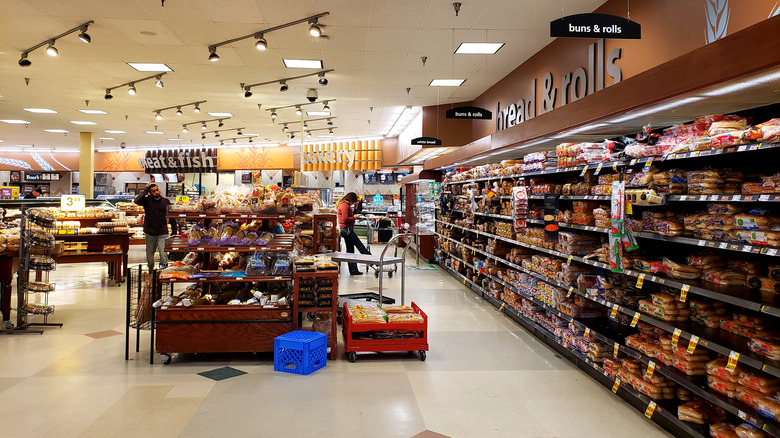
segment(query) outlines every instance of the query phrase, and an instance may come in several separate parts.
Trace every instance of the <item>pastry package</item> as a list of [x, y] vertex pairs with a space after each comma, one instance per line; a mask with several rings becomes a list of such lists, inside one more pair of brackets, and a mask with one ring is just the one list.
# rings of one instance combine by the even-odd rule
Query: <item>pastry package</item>
[[406, 305], [400, 305], [392, 304], [390, 305], [383, 305], [382, 308], [385, 312], [389, 314], [394, 313], [414, 313], [414, 309], [410, 306]]
[[349, 312], [353, 323], [385, 323], [385, 313], [379, 308], [375, 306], [365, 305], [356, 305], [354, 306], [348, 306]]
[[423, 323], [424, 319], [421, 315], [413, 313], [387, 313], [388, 323]]
[[773, 397], [765, 397], [760, 399], [759, 398], [757, 409], [759, 413], [774, 420], [780, 418], [780, 403], [777, 398]]
[[735, 427], [729, 424], [725, 423], [716, 423], [710, 425], [709, 430], [711, 438], [738, 438], [738, 437], [735, 431]]
[[757, 410], [759, 401], [764, 398], [764, 395], [757, 391], [746, 387], [742, 385], [737, 385], [736, 394], [737, 392], [737, 399], [750, 406]]
[[708, 362], [706, 366], [708, 374], [733, 383], [737, 383], [739, 379], [739, 374], [742, 369], [742, 367], [738, 364], [732, 372], [726, 368], [727, 364], [727, 358], [724, 357]]

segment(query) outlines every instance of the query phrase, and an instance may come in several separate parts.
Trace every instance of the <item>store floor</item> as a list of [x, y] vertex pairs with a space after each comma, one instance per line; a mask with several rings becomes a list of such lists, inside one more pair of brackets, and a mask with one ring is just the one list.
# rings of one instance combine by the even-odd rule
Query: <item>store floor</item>
[[[425, 363], [412, 354], [360, 354], [356, 363], [349, 363], [342, 352], [324, 368], [308, 376], [273, 372], [273, 355], [180, 355], [169, 365], [149, 364], [149, 332], [142, 332], [141, 352], [124, 361], [125, 303], [126, 288], [108, 284], [102, 264], [60, 265], [54, 275], [58, 288], [51, 298], [57, 309], [52, 321], [65, 323], [62, 328], [46, 328], [44, 335], [0, 335], [0, 412], [2, 437], [160, 437], [401, 437], [582, 437], [669, 436], [665, 431], [555, 353], [444, 272], [408, 269], [406, 302], [415, 301], [429, 316], [429, 351]], [[341, 276], [341, 293], [375, 290], [377, 282], [372, 274], [355, 277]], [[240, 371], [239, 375], [217, 381], [197, 374], [226, 366]], [[400, 299], [400, 277], [384, 281], [388, 295]], [[131, 249], [131, 263], [143, 262], [142, 247]]]

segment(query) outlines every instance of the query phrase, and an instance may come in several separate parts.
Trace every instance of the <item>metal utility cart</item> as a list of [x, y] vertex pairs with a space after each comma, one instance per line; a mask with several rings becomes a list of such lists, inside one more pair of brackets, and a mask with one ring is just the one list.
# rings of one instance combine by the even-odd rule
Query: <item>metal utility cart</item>
[[[332, 252], [323, 254], [330, 257], [333, 262], [342, 262], [364, 264], [375, 268], [377, 272], [377, 276], [379, 280], [378, 291], [378, 302], [383, 302], [382, 298], [383, 294], [383, 275], [379, 275], [379, 272], [384, 272], [387, 267], [400, 264], [401, 266], [401, 303], [404, 304], [405, 290], [405, 259], [406, 253], [409, 248], [408, 243], [404, 248], [400, 256], [397, 255], [398, 242], [400, 238], [409, 238], [409, 234], [404, 233], [393, 236], [384, 247], [380, 255], [339, 252]], [[388, 250], [391, 246], [395, 246], [395, 255], [391, 256], [386, 254]]]
[[[397, 323], [353, 323], [349, 310], [349, 306], [345, 303], [343, 307], [343, 336], [348, 360], [354, 363], [357, 358], [357, 352], [380, 352], [403, 351], [416, 351], [420, 360], [425, 362], [429, 346], [427, 341], [428, 323], [428, 316], [412, 301], [411, 306], [416, 314], [420, 315], [424, 318], [424, 323]], [[400, 331], [406, 331], [410, 337], [392, 337], [382, 338], [367, 332], [375, 332], [379, 334], [396, 333]]]

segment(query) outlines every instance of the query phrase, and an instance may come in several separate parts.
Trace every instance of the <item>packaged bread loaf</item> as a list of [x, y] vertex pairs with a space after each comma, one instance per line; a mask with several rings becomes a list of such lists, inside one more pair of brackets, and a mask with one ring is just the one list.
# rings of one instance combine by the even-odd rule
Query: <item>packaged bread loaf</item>
[[751, 338], [748, 343], [749, 348], [754, 352], [762, 355], [767, 357], [772, 360], [780, 360], [780, 343], [774, 341], [770, 341], [758, 338]]
[[759, 399], [757, 409], [759, 413], [765, 416], [774, 420], [778, 419], [780, 416], [780, 403], [777, 398], [773, 397], [764, 397]]
[[759, 401], [765, 396], [757, 391], [746, 387], [742, 385], [737, 385], [736, 394], [737, 392], [737, 399], [750, 406], [757, 410]]
[[739, 379], [739, 372], [742, 371], [742, 367], [738, 363], [733, 372], [726, 368], [727, 364], [727, 358], [720, 358], [708, 362], [706, 366], [708, 374], [716, 377], [720, 379], [734, 383], [737, 383]]
[[735, 427], [729, 424], [725, 423], [716, 423], [710, 425], [709, 429], [711, 438], [738, 438], [737, 433], [736, 435]]
[[715, 416], [715, 414], [711, 407], [701, 402], [688, 402], [678, 407], [678, 418], [683, 421], [686, 421], [698, 424], [705, 424], [710, 423]]
[[745, 422], [735, 428], [735, 432], [738, 438], [764, 438], [768, 436], [766, 433], [749, 423]]
[[759, 392], [764, 395], [776, 393], [780, 388], [780, 379], [775, 378], [760, 374], [758, 371], [755, 372], [745, 369], [738, 372], [739, 376], [738, 383], [744, 386]]
[[707, 381], [708, 387], [714, 390], [731, 398], [736, 398], [737, 395], [736, 390], [736, 383], [726, 380], [721, 379], [713, 375], [709, 375]]

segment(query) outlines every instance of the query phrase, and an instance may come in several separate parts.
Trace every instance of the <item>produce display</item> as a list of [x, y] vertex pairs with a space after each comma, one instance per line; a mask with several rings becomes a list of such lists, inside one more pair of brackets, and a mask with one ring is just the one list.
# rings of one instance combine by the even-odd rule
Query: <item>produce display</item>
[[[780, 436], [780, 368], [776, 361], [780, 360], [780, 263], [776, 257], [780, 248], [779, 175], [775, 166], [780, 122], [777, 118], [754, 126], [746, 117], [716, 115], [698, 118], [692, 123], [654, 132], [648, 125], [636, 137], [593, 143], [562, 143], [553, 151], [529, 153], [522, 159], [457, 170], [446, 175], [437, 226], [439, 258], [449, 272], [512, 317], [548, 337], [615, 381], [614, 392], [620, 387], [648, 402], [652, 400], [705, 436]], [[504, 204], [515, 187], [525, 187], [528, 194], [525, 229], [516, 229]], [[613, 236], [619, 232], [629, 236], [627, 243]], [[614, 242], [623, 248], [616, 262]]]

